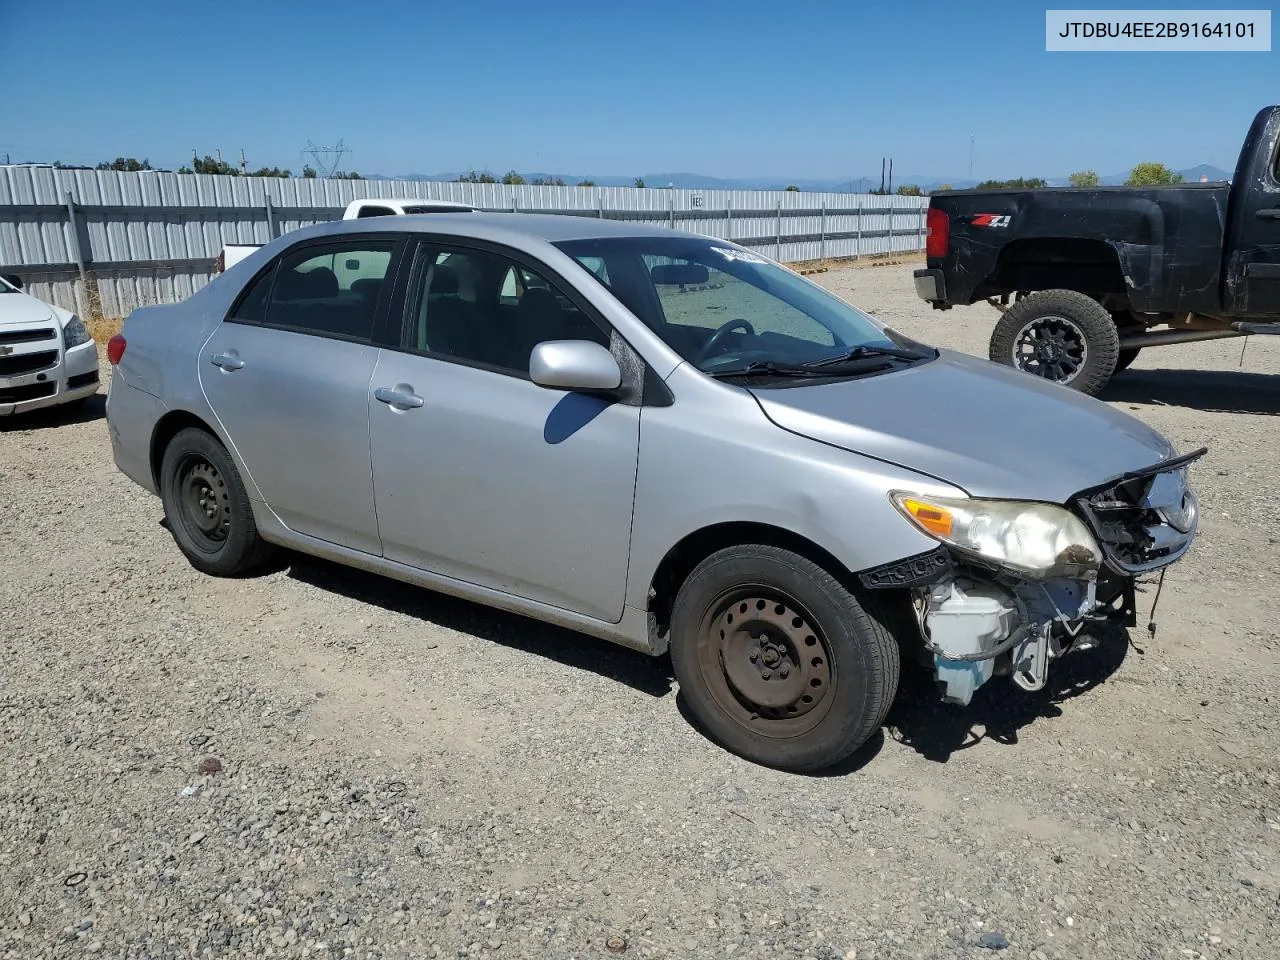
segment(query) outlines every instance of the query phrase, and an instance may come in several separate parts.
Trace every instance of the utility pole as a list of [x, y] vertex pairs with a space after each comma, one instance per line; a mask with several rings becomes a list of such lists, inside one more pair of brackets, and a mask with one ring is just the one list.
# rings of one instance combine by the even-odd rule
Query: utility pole
[[892, 194], [892, 177], [893, 159], [890, 157], [888, 171], [889, 169], [888, 178], [888, 188], [887, 192]]
[[247, 173], [247, 164], [243, 147], [240, 151], [240, 164], [241, 174], [243, 175]]
[[885, 159], [886, 158], [882, 157], [882, 174], [880, 184], [880, 191], [882, 195], [884, 193], [885, 183]]

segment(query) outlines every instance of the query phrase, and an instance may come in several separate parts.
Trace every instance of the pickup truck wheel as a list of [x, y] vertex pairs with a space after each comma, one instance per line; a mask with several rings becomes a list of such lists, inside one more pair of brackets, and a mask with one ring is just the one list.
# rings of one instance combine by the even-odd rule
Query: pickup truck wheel
[[1100, 392], [1117, 368], [1119, 349], [1118, 332], [1111, 315], [1096, 301], [1084, 294], [1066, 290], [1050, 290], [1035, 293], [1017, 302], [1004, 311], [993, 332], [989, 347], [990, 359], [1091, 395]]
[[225, 577], [237, 576], [252, 571], [268, 559], [274, 549], [258, 533], [247, 493], [229, 454], [216, 438], [199, 428], [187, 428], [178, 432], [165, 448], [160, 469], [160, 488], [167, 523], [176, 543], [193, 567], [207, 574]]
[[671, 655], [676, 678], [692, 713], [708, 733], [728, 750], [761, 765], [801, 772], [817, 771], [844, 760], [878, 730], [896, 693], [900, 667], [899, 650], [878, 607], [856, 597], [822, 567], [795, 553], [773, 546], [749, 545], [722, 549], [700, 563], [681, 586], [672, 612]]

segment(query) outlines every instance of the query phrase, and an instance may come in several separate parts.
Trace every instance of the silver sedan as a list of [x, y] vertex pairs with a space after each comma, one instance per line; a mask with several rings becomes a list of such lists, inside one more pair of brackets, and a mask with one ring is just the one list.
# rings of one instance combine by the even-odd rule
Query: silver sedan
[[933, 670], [943, 699], [964, 705], [994, 675], [1032, 691], [1043, 686], [1052, 660], [1095, 644], [1101, 622], [1132, 624], [1134, 579], [1178, 560], [1196, 536], [1196, 501], [1187, 484], [1188, 466], [1202, 451], [1180, 456], [1164, 437], [1102, 402], [985, 360], [949, 353], [915, 342], [749, 247], [692, 234], [588, 218], [509, 214], [446, 214], [334, 222], [292, 232], [268, 244], [179, 304], [136, 309], [107, 350], [114, 366], [106, 411], [117, 467], [161, 499], [176, 545], [199, 571], [227, 577], [259, 569], [280, 546], [535, 617], [660, 656], [666, 653], [697, 720], [725, 747], [766, 766], [814, 771], [844, 759], [877, 731], [894, 697], [904, 655]]

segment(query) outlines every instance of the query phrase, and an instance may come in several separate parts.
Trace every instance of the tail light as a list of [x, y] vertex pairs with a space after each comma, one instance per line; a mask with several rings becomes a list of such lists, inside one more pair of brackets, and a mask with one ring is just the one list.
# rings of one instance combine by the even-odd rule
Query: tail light
[[116, 334], [109, 339], [106, 348], [107, 357], [110, 364], [114, 365], [118, 365], [124, 355], [127, 344], [123, 334]]
[[216, 272], [219, 273], [225, 272], [225, 248], [219, 252], [219, 253], [216, 259]]
[[931, 207], [927, 210], [926, 225], [926, 257], [932, 259], [946, 257], [949, 249], [949, 217], [943, 210]]

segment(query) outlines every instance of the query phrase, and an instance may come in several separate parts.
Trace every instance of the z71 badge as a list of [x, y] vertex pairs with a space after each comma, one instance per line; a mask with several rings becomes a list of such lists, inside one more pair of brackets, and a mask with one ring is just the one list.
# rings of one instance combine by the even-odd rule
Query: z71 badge
[[999, 228], [1006, 228], [1010, 225], [1011, 215], [981, 214], [977, 214], [972, 217], [970, 224], [976, 227]]

